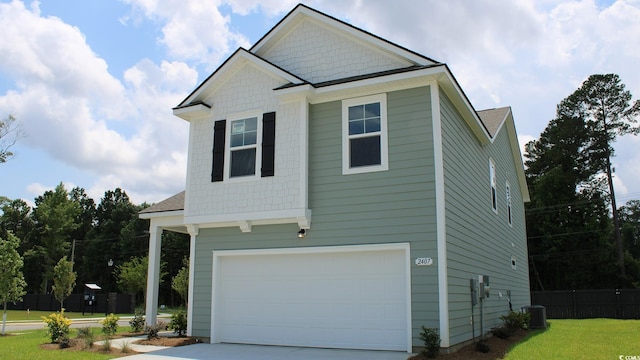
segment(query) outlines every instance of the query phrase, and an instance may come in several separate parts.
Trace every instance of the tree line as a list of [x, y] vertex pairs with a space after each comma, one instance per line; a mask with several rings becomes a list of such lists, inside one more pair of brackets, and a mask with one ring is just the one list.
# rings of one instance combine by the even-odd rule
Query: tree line
[[[102, 287], [103, 293], [111, 292], [134, 293], [140, 301], [144, 298], [149, 235], [148, 230], [148, 220], [139, 219], [138, 212], [150, 205], [145, 203], [138, 205], [133, 204], [125, 191], [119, 188], [106, 191], [98, 203], [87, 195], [85, 190], [79, 187], [67, 190], [63, 183], [35, 198], [33, 208], [21, 199], [0, 198], [0, 237], [3, 241], [12, 238], [17, 242], [16, 252], [23, 258], [23, 270], [26, 294], [53, 294], [55, 267], [66, 256], [77, 276], [72, 293], [83, 293], [85, 283], [95, 283]], [[176, 306], [181, 304], [182, 290], [172, 290], [172, 280], [184, 266], [189, 249], [189, 236], [165, 231], [162, 237], [161, 280], [159, 298], [162, 303]]]
[[591, 76], [575, 91], [558, 104], [555, 118], [551, 120], [538, 139], [527, 143], [525, 151], [525, 168], [531, 199], [526, 206], [526, 214], [531, 290], [620, 288], [640, 287], [640, 200], [631, 200], [621, 207], [617, 206], [614, 185], [615, 169], [611, 163], [615, 153], [613, 145], [620, 136], [638, 134], [637, 120], [640, 115], [640, 101], [632, 102], [632, 96], [617, 74], [597, 74]]

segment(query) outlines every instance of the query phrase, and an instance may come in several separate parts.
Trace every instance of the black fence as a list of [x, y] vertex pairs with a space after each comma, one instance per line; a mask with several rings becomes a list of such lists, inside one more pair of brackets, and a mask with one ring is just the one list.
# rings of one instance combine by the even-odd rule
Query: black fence
[[[111, 293], [107, 294], [95, 294], [95, 300], [90, 305], [84, 301], [84, 294], [72, 294], [65, 300], [64, 305], [65, 311], [72, 312], [79, 312], [103, 314], [110, 313], [123, 314], [134, 313], [135, 305], [135, 297], [130, 294], [124, 294]], [[23, 302], [7, 303], [7, 308], [11, 310], [33, 310], [50, 311], [54, 312], [60, 310], [60, 302], [51, 294], [28, 294], [23, 297]]]
[[554, 319], [574, 319], [597, 318], [636, 319], [640, 319], [640, 289], [606, 289], [604, 290], [577, 290], [547, 291], [531, 292], [531, 303], [537, 305], [545, 305], [547, 318]]

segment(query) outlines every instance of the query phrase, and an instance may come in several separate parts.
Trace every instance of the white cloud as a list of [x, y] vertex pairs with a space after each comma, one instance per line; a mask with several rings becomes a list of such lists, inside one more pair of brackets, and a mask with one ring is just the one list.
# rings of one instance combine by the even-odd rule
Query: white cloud
[[[20, 119], [26, 136], [23, 141], [33, 147], [41, 148], [54, 158], [73, 167], [97, 175], [97, 181], [87, 191], [96, 199], [101, 198], [105, 191], [118, 187], [139, 195], [139, 201], [149, 200], [145, 194], [169, 194], [179, 191], [184, 182], [186, 163], [187, 123], [172, 116], [171, 109], [196, 85], [197, 73], [185, 63], [164, 61], [157, 65], [145, 58], [125, 72], [124, 83], [109, 73], [106, 62], [92, 51], [79, 29], [71, 26], [54, 17], [42, 17], [36, 4], [29, 10], [21, 2], [15, 1], [7, 4], [0, 4], [0, 21], [6, 31], [0, 39], [0, 71], [15, 81], [15, 88], [0, 96], [0, 108]], [[38, 183], [28, 184], [28, 191], [39, 195], [49, 188]]]
[[218, 8], [222, 5], [222, 1], [213, 0], [209, 1], [193, 0], [156, 1], [152, 0], [122, 0], [141, 12], [144, 17], [157, 21], [162, 28], [163, 37], [159, 39], [167, 48], [170, 55], [179, 60], [190, 60], [211, 66], [219, 63], [225, 55], [239, 46], [248, 47], [249, 43], [245, 36], [240, 33], [234, 32], [229, 29], [229, 17], [222, 14]]

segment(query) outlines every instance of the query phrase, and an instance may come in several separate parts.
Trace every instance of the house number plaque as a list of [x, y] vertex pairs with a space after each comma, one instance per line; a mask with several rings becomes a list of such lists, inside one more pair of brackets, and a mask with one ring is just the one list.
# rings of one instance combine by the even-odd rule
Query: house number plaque
[[433, 263], [433, 259], [428, 257], [426, 258], [416, 258], [415, 263], [419, 266], [431, 266]]

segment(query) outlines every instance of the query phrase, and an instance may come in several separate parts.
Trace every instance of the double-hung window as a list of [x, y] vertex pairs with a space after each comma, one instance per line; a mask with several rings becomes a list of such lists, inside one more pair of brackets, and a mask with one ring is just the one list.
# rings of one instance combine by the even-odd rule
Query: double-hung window
[[257, 117], [250, 117], [231, 121], [230, 126], [229, 145], [230, 143], [229, 168], [229, 177], [232, 178], [246, 176], [254, 176], [256, 173], [257, 147], [258, 121]]
[[490, 184], [491, 186], [491, 202], [492, 210], [496, 213], [498, 212], [497, 199], [497, 183], [496, 166], [493, 160], [490, 160], [489, 163]]
[[511, 191], [509, 182], [507, 182], [506, 185], [506, 194], [507, 212], [507, 216], [508, 224], [512, 226], [512, 208], [511, 195]]
[[348, 174], [388, 170], [387, 122], [387, 115], [386, 94], [381, 94], [360, 98], [343, 100], [342, 107], [343, 139], [342, 143], [343, 153], [343, 174]]

